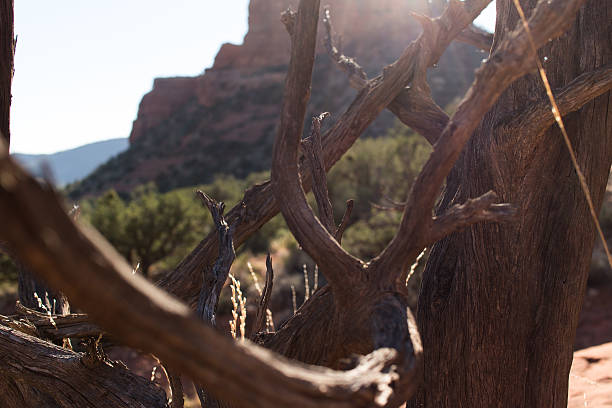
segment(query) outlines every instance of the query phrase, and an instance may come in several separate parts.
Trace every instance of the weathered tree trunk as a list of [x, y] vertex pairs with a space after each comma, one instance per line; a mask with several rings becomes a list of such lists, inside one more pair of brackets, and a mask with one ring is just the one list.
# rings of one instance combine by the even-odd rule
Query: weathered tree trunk
[[11, 101], [11, 87], [13, 72], [14, 38], [13, 27], [13, 0], [0, 0], [0, 135], [4, 137], [7, 147], [10, 141], [9, 116]]
[[[14, 54], [15, 48], [13, 0], [0, 0], [0, 137], [3, 137], [7, 148], [10, 143], [10, 120], [11, 90], [14, 67]], [[30, 308], [39, 309], [38, 302], [35, 297], [35, 293], [41, 300], [49, 310], [55, 306], [53, 313], [59, 313], [64, 314], [69, 313], [69, 306], [65, 296], [57, 295], [36, 279], [28, 272], [22, 264], [18, 262], [19, 268], [19, 298], [22, 304]]]
[[0, 324], [0, 359], [2, 366], [0, 373], [0, 406], [9, 408], [38, 407], [115, 407], [127, 408], [154, 407], [163, 408], [167, 406], [165, 393], [161, 388], [144, 378], [134, 374], [122, 365], [108, 361], [87, 359], [87, 355], [59, 347], [9, 328]]
[[[492, 189], [505, 201], [519, 206], [520, 221], [507, 225], [478, 224], [463, 232], [456, 233], [434, 246], [424, 277], [419, 301], [418, 320], [424, 348], [425, 362], [424, 387], [411, 406], [442, 407], [482, 406], [487, 407], [567, 407], [568, 373], [572, 359], [572, 346], [587, 279], [590, 258], [596, 234], [589, 210], [561, 134], [556, 125], [540, 129], [518, 118], [529, 104], [545, 97], [541, 79], [535, 72], [517, 81], [502, 95], [475, 132], [448, 180], [441, 210]], [[562, 87], [581, 74], [612, 63], [612, 0], [590, 0], [581, 10], [574, 24], [566, 34], [543, 47], [539, 53], [553, 88]], [[612, 159], [612, 95], [608, 91], [576, 112], [566, 115], [564, 121], [597, 207], [601, 204]], [[512, 0], [497, 0], [497, 22], [494, 48], [517, 23], [518, 16]], [[528, 15], [536, 0], [523, 0], [522, 4]]]

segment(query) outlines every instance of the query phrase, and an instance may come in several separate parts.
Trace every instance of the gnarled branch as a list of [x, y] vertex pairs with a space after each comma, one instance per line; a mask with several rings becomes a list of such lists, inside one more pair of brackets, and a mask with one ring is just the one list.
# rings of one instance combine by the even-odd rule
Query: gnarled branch
[[[414, 56], [422, 59], [411, 68], [419, 77], [419, 86], [411, 86], [404, 89], [388, 104], [387, 108], [396, 115], [401, 122], [410, 127], [425, 138], [433, 145], [448, 122], [448, 116], [433, 100], [424, 80], [425, 70], [434, 64], [455, 37], [465, 40], [469, 39], [481, 41], [485, 33], [473, 26], [460, 30], [466, 25], [463, 19], [458, 22], [453, 21], [451, 16], [457, 15], [458, 10], [463, 10], [462, 6], [453, 1], [439, 20], [430, 20], [427, 16], [414, 15], [424, 27], [424, 34], [421, 38], [424, 53]], [[354, 59], [341, 54], [334, 44], [332, 34], [333, 30], [329, 8], [325, 10], [323, 22], [326, 28], [325, 46], [332, 60], [349, 76], [349, 82], [353, 88], [360, 90], [368, 85], [367, 76], [361, 67]], [[474, 4], [474, 9], [478, 10], [481, 4]], [[472, 21], [477, 15], [470, 14]], [[439, 21], [443, 21], [445, 25], [440, 25]]]
[[[209, 210], [219, 237], [219, 252], [217, 260], [213, 266], [212, 273], [207, 276], [203, 273], [203, 280], [197, 307], [196, 311], [198, 316], [204, 321], [212, 326], [216, 326], [215, 318], [218, 301], [221, 292], [229, 274], [230, 269], [235, 259], [235, 253], [232, 236], [234, 227], [241, 221], [239, 217], [231, 228], [225, 220], [223, 213], [225, 206], [223, 202], [218, 202], [213, 199], [200, 190], [195, 193]], [[219, 405], [218, 401], [213, 397], [201, 386], [197, 384], [196, 389], [202, 408], [217, 408]]]
[[[314, 60], [319, 9], [319, 0], [301, 2], [291, 37], [291, 55], [285, 87], [279, 130], [274, 144], [271, 177], [276, 198], [288, 226], [298, 242], [317, 264], [325, 267], [325, 275], [331, 285], [339, 290], [347, 278], [346, 271], [359, 270], [361, 266], [360, 261], [345, 252], [316, 217], [307, 202], [299, 175], [298, 164], [298, 153], [306, 108], [309, 97]], [[320, 122], [316, 119], [313, 123], [316, 129]], [[326, 206], [322, 205], [322, 210], [325, 211]]]
[[453, 206], [443, 214], [434, 218], [433, 223], [427, 240], [426, 247], [450, 234], [476, 223], [485, 221], [501, 223], [511, 221], [517, 214], [516, 208], [510, 204], [496, 204], [497, 199], [497, 193], [490, 191], [485, 194], [477, 198], [469, 200], [464, 204]]
[[[385, 73], [385, 89], [382, 89], [381, 78], [371, 80], [368, 86], [360, 91], [352, 104], [339, 120], [322, 138], [325, 167], [328, 171], [352, 145], [359, 136], [389, 103], [388, 98], [382, 98], [388, 87], [395, 87], [400, 92], [410, 81], [415, 66], [411, 63], [422, 49], [433, 45], [422, 36], [410, 44], [400, 59], [394, 65], [394, 69]], [[209, 271], [217, 256], [218, 244], [216, 233], [211, 233], [180, 263], [174, 271], [162, 278], [158, 285], [193, 304], [200, 290], [202, 269]], [[246, 214], [234, 235], [234, 245], [239, 246], [253, 233], [278, 213], [279, 209], [273, 193], [271, 183], [268, 182], [254, 186], [246, 192], [242, 201], [246, 207]], [[449, 15], [441, 22], [436, 22], [437, 26], [444, 27], [444, 33], [433, 46], [442, 48], [434, 53], [428, 53], [429, 56], [441, 54], [450, 41], [477, 16], [491, 0], [480, 0], [471, 2], [466, 14], [455, 20]], [[300, 176], [304, 190], [309, 190], [311, 183], [310, 171], [306, 163], [301, 169]], [[243, 211], [241, 204], [228, 212], [225, 218], [230, 222]], [[435, 140], [440, 133], [436, 133], [427, 140]]]
[[348, 225], [352, 211], [354, 207], [354, 200], [350, 199], [346, 201], [346, 206], [344, 214], [342, 218], [341, 222], [335, 232], [334, 237], [339, 244], [341, 243], [344, 232]]
[[253, 338], [266, 327], [267, 314], [269, 301], [270, 301], [273, 284], [273, 279], [274, 275], [271, 257], [269, 253], [266, 258], [266, 274], [265, 283], [259, 302], [255, 321], [251, 338]]
[[218, 234], [219, 252], [217, 259], [212, 268], [212, 273], [207, 275], [203, 273], [203, 280], [197, 307], [197, 315], [204, 321], [215, 327], [215, 315], [219, 297], [229, 273], [232, 264], [235, 258], [235, 252], [233, 242], [233, 232], [236, 226], [240, 222], [240, 218], [237, 218], [231, 228], [227, 223], [223, 215], [225, 205], [214, 200], [201, 191], [197, 191], [196, 194], [205, 206], [209, 209]]
[[359, 90], [367, 86], [368, 80], [367, 74], [365, 72], [355, 59], [346, 56], [337, 49], [333, 42], [333, 30], [330, 11], [329, 7], [325, 7], [323, 21], [326, 30], [325, 43], [326, 49], [328, 53], [337, 66], [348, 75], [349, 81], [352, 87]]
[[105, 333], [96, 324], [92, 323], [88, 316], [84, 314], [50, 315], [27, 308], [18, 302], [16, 305], [16, 311], [19, 316], [30, 324], [35, 327], [38, 337], [56, 341], [66, 338], [80, 338], [97, 337]]
[[[576, 78], [563, 88], [555, 92], [555, 98], [562, 115], [566, 115], [579, 109], [587, 103], [600, 95], [612, 89], [612, 65], [608, 65], [592, 71], [584, 73]], [[541, 100], [528, 106], [519, 112], [513, 112], [511, 120], [503, 124], [504, 127], [512, 131], [520, 131], [526, 134], [540, 134], [554, 124], [555, 120], [550, 107], [550, 100], [544, 96]]]
[[64, 291], [75, 305], [88, 312], [89, 316], [112, 335], [126, 345], [152, 353], [169, 365], [207, 387], [217, 398], [246, 408], [265, 406], [338, 407], [383, 406], [392, 395], [403, 366], [395, 368], [397, 351], [381, 348], [361, 359], [357, 367], [345, 373], [319, 367], [305, 366], [248, 343], [237, 343], [203, 324], [186, 305], [157, 288], [140, 276], [132, 274], [131, 268], [101, 236], [87, 227], [76, 225], [65, 212], [60, 199], [49, 186], [43, 186], [17, 166], [11, 158], [4, 156], [0, 158], [0, 214], [11, 214], [3, 220], [0, 238], [9, 242], [20, 258], [51, 285]]
[[321, 139], [321, 124], [324, 119], [330, 115], [327, 111], [317, 117], [313, 117], [310, 137], [302, 141], [301, 145], [305, 152], [311, 168], [313, 181], [312, 188], [317, 204], [319, 212], [319, 220], [329, 233], [334, 233], [335, 229], [334, 219], [332, 205], [329, 196], [327, 183], [325, 166], [323, 158]]
[[[413, 185], [400, 227], [395, 237], [371, 264], [384, 270], [392, 270], [398, 267], [405, 269], [405, 264], [413, 261], [412, 255], [416, 256], [426, 245], [423, 238], [428, 236], [433, 222], [431, 213], [442, 184], [469, 138], [481, 119], [505, 89], [516, 79], [533, 69], [534, 65], [532, 60], [535, 56], [530, 46], [528, 35], [521, 24], [513, 32], [508, 34], [485, 64], [477, 71], [475, 81], [441, 135], [429, 159]], [[540, 0], [528, 21], [535, 44], [540, 47], [549, 40], [563, 33], [568, 24], [572, 21], [577, 11], [586, 0]]]
[[477, 27], [472, 24], [465, 29], [457, 36], [456, 40], [473, 46], [485, 52], [489, 53], [491, 49], [493, 41], [493, 34], [483, 30]]

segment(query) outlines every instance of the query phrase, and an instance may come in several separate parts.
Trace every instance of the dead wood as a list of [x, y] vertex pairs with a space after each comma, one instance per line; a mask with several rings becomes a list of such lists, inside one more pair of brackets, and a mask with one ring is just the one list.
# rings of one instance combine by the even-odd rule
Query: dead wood
[[344, 214], [340, 223], [334, 235], [334, 237], [339, 244], [341, 243], [343, 234], [348, 225], [350, 218], [354, 205], [354, 200], [350, 199], [346, 201], [346, 206]]
[[83, 355], [27, 335], [0, 324], [0, 358], [2, 365], [0, 376], [0, 388], [9, 391], [0, 393], [0, 404], [4, 407], [45, 407], [49, 406], [70, 407], [121, 407], [126, 408], [155, 407], [166, 408], [166, 398], [163, 390], [147, 380], [132, 373], [121, 364], [106, 361], [94, 366], [86, 366], [82, 360]]
[[488, 53], [489, 53], [492, 46], [493, 40], [493, 34], [485, 31], [472, 24], [466, 28], [457, 36], [456, 40], [465, 43], [472, 45], [477, 48]]
[[[198, 316], [205, 322], [213, 327], [216, 326], [215, 316], [218, 305], [219, 296], [229, 275], [229, 272], [235, 258], [235, 253], [232, 236], [234, 227], [241, 221], [238, 218], [231, 228], [225, 220], [223, 213], [225, 206], [223, 202], [218, 202], [211, 198], [202, 191], [197, 191], [197, 195], [205, 206], [209, 209], [216, 229], [219, 236], [219, 255], [212, 269], [212, 274], [208, 275], [202, 274], [203, 280], [200, 294], [196, 311]], [[208, 392], [201, 385], [197, 385], [196, 389], [202, 408], [215, 408], [219, 407], [219, 402]]]
[[13, 60], [16, 43], [14, 32], [13, 0], [2, 0], [0, 3], [0, 138], [3, 138], [7, 151], [10, 144], [10, 109], [12, 96], [11, 95], [11, 87], [14, 70]]
[[23, 320], [35, 328], [37, 337], [54, 341], [60, 341], [65, 338], [86, 338], [91, 337], [96, 338], [105, 333], [96, 324], [92, 323], [88, 315], [84, 314], [51, 315], [27, 308], [19, 302], [15, 305], [19, 320]]
[[[345, 220], [336, 231], [332, 214], [323, 215], [321, 224], [307, 204], [304, 193], [310, 183], [323, 184], [326, 172], [379, 113], [405, 93], [434, 113], [424, 74], [446, 47], [486, 5], [488, 1], [452, 2], [438, 20], [416, 15], [425, 31], [381, 76], [366, 81], [354, 103], [322, 140], [314, 141], [310, 164], [298, 168], [300, 139], [310, 89], [319, 5], [317, 0], [301, 0], [298, 13], [285, 13], [284, 19], [292, 41], [292, 55], [288, 73], [279, 130], [274, 149], [272, 182], [248, 191], [241, 206], [228, 214], [229, 227], [222, 214], [224, 207], [203, 196], [217, 227], [217, 244], [205, 240], [163, 284], [192, 301], [194, 268], [204, 269], [204, 277], [199, 286], [198, 316], [193, 316], [188, 307], [138, 277], [96, 233], [76, 225], [66, 215], [56, 194], [47, 186], [40, 186], [9, 158], [0, 155], [0, 214], [11, 214], [0, 236], [10, 242], [19, 257], [55, 287], [60, 287], [102, 327], [127, 344], [151, 352], [213, 391], [215, 397], [240, 406], [292, 405], [299, 406], [398, 406], [413, 394], [421, 379], [421, 348], [419, 335], [407, 303], [404, 284], [406, 267], [431, 242], [477, 221], [503, 221], [513, 214], [510, 207], [493, 204], [494, 194], [483, 195], [436, 218], [430, 216], [441, 185], [480, 119], [510, 83], [533, 68], [524, 30], [520, 26], [505, 38], [481, 70], [462, 104], [438, 136], [433, 136], [435, 125], [423, 129], [435, 143], [434, 151], [411, 191], [397, 236], [374, 261], [367, 265], [344, 251], [339, 243]], [[368, 355], [358, 359], [344, 372], [300, 365], [250, 344], [236, 344], [201, 324], [197, 317], [214, 323], [218, 284], [223, 284], [235, 255], [232, 241], [233, 225], [239, 242], [274, 215], [277, 203], [292, 232], [305, 250], [324, 269], [330, 285], [317, 292], [277, 333], [264, 339], [265, 346], [302, 361], [337, 368], [346, 366], [345, 359], [354, 353]], [[541, 1], [531, 16], [530, 22], [537, 46], [559, 34], [583, 1], [553, 0]], [[87, 358], [78, 360], [92, 371], [106, 365], [105, 359], [98, 355], [96, 342]], [[38, 326], [26, 322], [10, 323], [13, 327], [38, 332]], [[325, 190], [321, 189], [320, 211], [330, 203]], [[6, 394], [18, 399], [11, 381], [5, 381]], [[183, 287], [178, 279], [188, 279]]]
[[[426, 33], [410, 44], [391, 70], [385, 70], [385, 74], [369, 81], [369, 86], [361, 90], [349, 108], [329, 131], [322, 137], [325, 167], [328, 171], [389, 103], [389, 95], [383, 97], [390, 87], [394, 89], [393, 95], [403, 95], [402, 89], [410, 82], [417, 65], [427, 67], [433, 65], [454, 37], [468, 25], [490, 1], [479, 0], [471, 2], [463, 9], [462, 3], [452, 2], [453, 6], [439, 19], [434, 20], [434, 26], [438, 29], [435, 41], [430, 40]], [[201, 273], [203, 269], [209, 273], [211, 266], [215, 262], [218, 250], [216, 233], [211, 233], [170, 273], [162, 278], [158, 285], [190, 303], [195, 303], [200, 289]], [[234, 245], [239, 246], [253, 233], [278, 213], [279, 209], [273, 195], [270, 183], [265, 183], [254, 186], [246, 192], [242, 202], [246, 209], [244, 218], [234, 234]], [[307, 162], [299, 169], [303, 187], [307, 192], [312, 184]], [[225, 218], [230, 222], [243, 211], [241, 204], [228, 212]], [[448, 120], [448, 116], [440, 110], [432, 109], [433, 116]], [[435, 141], [440, 134], [432, 130], [428, 140]], [[421, 63], [417, 64], [413, 61], [421, 54]], [[431, 125], [423, 124], [424, 129], [432, 129]], [[432, 52], [431, 47], [438, 47]]]
[[[317, 17], [318, 13], [314, 11], [311, 22], [305, 22], [299, 12], [291, 37], [292, 50], [281, 115], [281, 121], [274, 147], [272, 169], [272, 183], [276, 197], [288, 226], [304, 250], [313, 258], [328, 280], [330, 289], [322, 288], [313, 299], [325, 299], [333, 292], [333, 303], [321, 320], [312, 315], [309, 305], [317, 305], [316, 301], [307, 301], [290, 321], [265, 343], [268, 347], [278, 344], [294, 358], [338, 368], [343, 358], [349, 357], [352, 353], [363, 354], [382, 348], [397, 350], [398, 382], [401, 386], [390, 402], [390, 406], [398, 406], [414, 392], [420, 379], [420, 341], [417, 332], [410, 327], [413, 323], [403, 288], [381, 288], [372, 278], [366, 264], [344, 251], [332, 235], [336, 230], [326, 189], [325, 174], [322, 170], [321, 149], [317, 147], [320, 118], [313, 119], [313, 130], [309, 147], [311, 161], [319, 171], [314, 171], [314, 182], [320, 185], [317, 201], [321, 209], [329, 208], [323, 225], [308, 205], [299, 175], [298, 156], [301, 135], [309, 94], [315, 52]], [[400, 58], [395, 66], [388, 69], [372, 92], [396, 92], [388, 82], [401, 81], [403, 72], [395, 67], [410, 63]], [[296, 345], [302, 335], [293, 331], [296, 323], [305, 319], [317, 321], [316, 326], [309, 325], [308, 346]], [[285, 338], [288, 332], [293, 341], [276, 343], [276, 339]], [[310, 355], [298, 354], [308, 349], [317, 351]], [[381, 93], [378, 98], [390, 98]], [[306, 327], [298, 325], [299, 332]]]
[[[412, 253], [416, 257], [425, 246], [413, 238], [429, 236], [433, 222], [431, 215], [442, 185], [444, 181], [475, 128], [503, 91], [507, 87], [515, 80], [534, 68], [533, 55], [527, 34], [523, 26], [518, 26], [514, 31], [505, 37], [485, 64], [477, 71], [475, 81], [437, 141], [433, 151], [413, 185], [397, 234], [390, 243], [372, 263], [373, 268], [393, 269], [399, 266], [405, 270], [413, 260]], [[570, 23], [584, 0], [553, 0], [540, 1], [529, 19], [529, 24], [536, 46], [540, 47], [550, 39], [561, 35]], [[390, 275], [389, 280], [395, 279]]]
[[397, 354], [394, 350], [381, 349], [360, 360], [356, 368], [344, 373], [318, 367], [308, 367], [292, 362], [251, 344], [238, 344], [201, 323], [186, 306], [131, 272], [131, 268], [102, 237], [88, 228], [76, 225], [67, 215], [58, 196], [46, 186], [41, 186], [16, 165], [13, 160], [5, 156], [0, 159], [0, 214], [11, 214], [3, 223], [0, 238], [10, 242], [19, 257], [53, 286], [63, 288], [73, 302], [84, 310], [109, 333], [126, 345], [152, 353], [168, 364], [214, 391], [216, 397], [244, 407], [256, 407], [274, 405], [292, 405], [304, 407], [329, 407], [385, 405], [399, 376], [395, 371]]
[[215, 327], [215, 315], [219, 297], [229, 273], [232, 264], [235, 258], [235, 253], [232, 236], [234, 230], [241, 220], [237, 218], [231, 228], [227, 223], [223, 214], [225, 205], [214, 200], [201, 191], [197, 191], [197, 195], [205, 206], [209, 209], [218, 235], [219, 247], [220, 249], [218, 257], [214, 264], [210, 274], [203, 274], [203, 279], [197, 309], [197, 314], [204, 321]]
[[515, 207], [509, 204], [496, 204], [497, 196], [492, 190], [477, 198], [469, 200], [464, 205], [456, 205], [452, 207], [443, 214], [435, 217], [429, 235], [426, 246], [430, 245], [450, 234], [456, 232], [473, 224], [485, 221], [499, 223], [512, 221], [516, 218], [517, 212]]
[[[562, 115], [564, 116], [581, 108], [587, 103], [612, 89], [612, 66], [608, 65], [599, 68], [593, 71], [584, 73], [576, 78], [563, 88], [555, 91], [554, 96]], [[540, 135], [551, 126], [555, 123], [554, 117], [551, 110], [549, 101], [547, 97], [543, 97], [540, 101], [529, 105], [521, 111], [512, 113], [511, 119], [499, 125], [505, 127], [509, 131], [520, 131], [526, 134]]]
[[268, 311], [269, 311], [268, 307], [272, 292], [274, 272], [273, 273], [272, 260], [269, 253], [266, 258], [266, 272], [265, 283], [259, 302], [255, 322], [252, 331], [251, 339], [255, 338], [257, 334], [266, 329], [267, 325]]
[[[475, 225], [467, 230], [450, 236], [433, 246], [423, 279], [419, 301], [419, 328], [424, 341], [426, 377], [424, 389], [409, 407], [497, 406], [520, 407], [567, 405], [567, 382], [572, 359], [573, 340], [587, 282], [590, 259], [596, 233], [578, 179], [559, 130], [554, 126], [540, 134], [504, 127], [528, 106], [541, 102], [545, 89], [533, 63], [524, 75], [507, 88], [482, 119], [463, 149], [457, 164], [448, 177], [439, 212], [492, 189], [521, 209], [517, 221], [506, 225]], [[561, 90], [583, 73], [597, 70], [612, 62], [609, 19], [610, 1], [589, 0], [580, 3], [520, 1], [528, 16], [535, 16], [539, 7], [551, 7], [550, 16], [531, 26], [540, 42], [539, 54], [552, 87]], [[607, 93], [591, 101], [581, 109], [563, 118], [579, 161], [584, 170], [596, 204], [602, 201], [612, 157], [610, 110], [611, 94]], [[498, 19], [494, 50], [507, 45], [508, 36], [520, 37], [512, 29], [521, 23], [513, 0], [498, 1]], [[557, 37], [545, 37], [556, 27], [569, 27], [569, 31]], [[577, 10], [562, 23], [555, 17]], [[535, 61], [535, 55], [523, 53], [520, 58]], [[499, 87], [499, 80], [490, 85]]]
[[319, 214], [318, 217], [322, 224], [328, 232], [333, 233], [336, 229], [331, 201], [330, 201], [327, 183], [325, 165], [323, 159], [323, 154], [321, 140], [321, 124], [324, 119], [330, 115], [326, 112], [317, 117], [313, 117], [310, 137], [302, 141], [301, 145], [306, 153], [306, 157], [309, 161], [312, 174], [312, 188], [317, 204]]

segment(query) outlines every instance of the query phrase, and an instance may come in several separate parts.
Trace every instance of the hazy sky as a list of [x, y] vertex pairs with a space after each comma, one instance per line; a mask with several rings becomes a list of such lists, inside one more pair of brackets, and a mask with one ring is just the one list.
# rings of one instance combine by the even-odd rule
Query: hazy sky
[[[154, 77], [196, 75], [211, 65], [220, 46], [223, 42], [241, 43], [247, 29], [248, 0], [215, 1], [211, 0], [110, 0], [101, 1], [83, 0], [15, 0], [15, 31], [18, 36], [15, 66], [11, 120], [11, 152], [34, 153], [50, 153], [101, 140], [128, 136], [142, 96], [151, 89]], [[494, 20], [494, 8], [490, 7], [478, 21], [492, 29]]]

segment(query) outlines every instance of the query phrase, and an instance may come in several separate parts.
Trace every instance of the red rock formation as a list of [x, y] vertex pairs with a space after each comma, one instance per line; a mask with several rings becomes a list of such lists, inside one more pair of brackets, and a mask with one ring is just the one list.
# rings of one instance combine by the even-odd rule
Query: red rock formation
[[[111, 188], [127, 193], [137, 185], [153, 181], [162, 190], [208, 182], [218, 173], [226, 173], [241, 177], [267, 168], [282, 96], [282, 90], [290, 51], [288, 34], [280, 21], [280, 14], [290, 6], [295, 9], [298, 0], [251, 0], [249, 10], [249, 29], [242, 45], [223, 44], [212, 67], [196, 78], [156, 78], [152, 91], [143, 97], [130, 137], [130, 149], [107, 165], [103, 166], [82, 182], [73, 192], [74, 197], [99, 193]], [[332, 13], [337, 42], [344, 53], [357, 59], [372, 78], [381, 72], [384, 66], [394, 61], [422, 29], [410, 15], [412, 11], [427, 13], [429, 6], [428, 0], [328, 0]], [[325, 53], [322, 37], [325, 30], [321, 27], [308, 116], [327, 111], [332, 113], [330, 123], [341, 115], [355, 95], [344, 74], [337, 69]], [[465, 92], [482, 57], [477, 51], [467, 45], [453, 44], [436, 69], [431, 71], [433, 96], [444, 106]], [[367, 131], [366, 136], [382, 136], [395, 121], [391, 113], [384, 112]]]
[[[270, 84], [282, 83], [285, 75], [284, 69], [271, 73], [270, 68], [283, 67], [288, 63], [290, 49], [289, 38], [280, 20], [280, 12], [290, 7], [296, 8], [296, 0], [252, 0], [249, 7], [249, 30], [242, 45], [223, 44], [215, 59], [213, 67], [206, 70], [205, 74], [194, 78], [164, 78], [155, 80], [153, 90], [142, 98], [130, 138], [130, 143], [141, 137], [147, 130], [156, 126], [184, 104], [196, 93], [199, 103], [206, 107], [211, 107], [220, 100], [230, 98], [239, 91], [258, 89]], [[349, 55], [355, 56], [369, 72], [378, 72], [383, 65], [398, 57], [405, 45], [417, 36], [419, 28], [410, 17], [410, 11], [427, 13], [427, 4], [425, 0], [412, 1], [382, 0], [329, 0], [329, 4], [332, 10], [335, 29], [341, 36], [344, 51]], [[325, 53], [322, 41], [324, 31], [320, 29], [319, 54]]]
[[149, 129], [158, 125], [163, 120], [172, 115], [175, 110], [179, 108], [195, 96], [197, 77], [175, 77], [173, 78], [156, 78], [154, 82], [152, 91], [145, 95], [140, 103], [137, 118], [134, 122], [130, 137], [130, 143], [141, 136]]

